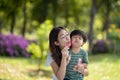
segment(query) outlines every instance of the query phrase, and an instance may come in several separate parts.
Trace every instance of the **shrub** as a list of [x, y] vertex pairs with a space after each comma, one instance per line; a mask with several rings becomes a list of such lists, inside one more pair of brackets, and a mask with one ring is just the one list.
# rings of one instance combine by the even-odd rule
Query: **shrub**
[[30, 53], [32, 58], [41, 58], [42, 55], [41, 52], [39, 45], [32, 42], [27, 48], [26, 50], [28, 50], [26, 51]]
[[30, 56], [26, 51], [27, 46], [29, 45], [29, 41], [24, 38], [20, 36], [16, 36], [12, 34], [7, 35], [1, 34], [0, 35], [0, 55], [3, 56], [13, 56], [11, 57], [16, 56], [22, 56], [29, 57]]
[[38, 42], [40, 50], [41, 50], [41, 57], [42, 59], [46, 58], [47, 55], [49, 51], [49, 43], [48, 42], [50, 30], [53, 28], [52, 21], [50, 20], [46, 20], [44, 23], [40, 24], [40, 25], [37, 30], [37, 34], [38, 40], [40, 42]]
[[120, 32], [120, 28], [115, 25], [116, 24], [111, 24], [111, 25], [108, 31], [108, 38], [111, 39], [120, 40], [120, 34], [119, 36]]
[[97, 42], [93, 44], [92, 54], [105, 53], [111, 52], [114, 48], [114, 46], [112, 42], [111, 41], [103, 40], [97, 40], [99, 41], [95, 41]]

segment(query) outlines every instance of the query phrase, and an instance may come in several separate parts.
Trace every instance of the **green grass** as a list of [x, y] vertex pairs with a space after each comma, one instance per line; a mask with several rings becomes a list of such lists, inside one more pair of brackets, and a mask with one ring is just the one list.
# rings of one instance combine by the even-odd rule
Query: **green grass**
[[[4, 57], [0, 57], [0, 80], [52, 80], [52, 72], [51, 67], [46, 67], [45, 65], [45, 61], [40, 60], [40, 70], [38, 70], [38, 61], [34, 59], [18, 58], [12, 58]], [[85, 77], [85, 80], [120, 80], [119, 72], [120, 70], [120, 61], [119, 56], [114, 55], [110, 54], [111, 55], [107, 54], [103, 54], [99, 55], [95, 55], [89, 56], [89, 67], [88, 65], [89, 71], [89, 76]]]
[[0, 57], [0, 80], [50, 80], [52, 76], [52, 72], [50, 67], [45, 67], [44, 65], [45, 61], [40, 60], [40, 68], [39, 70], [38, 60], [25, 58], [12, 58], [4, 57]]
[[89, 64], [89, 76], [85, 77], [85, 80], [120, 80], [119, 72], [120, 70], [120, 61], [119, 56], [115, 55], [103, 54], [99, 55], [97, 55], [91, 56], [89, 58], [90, 63]]

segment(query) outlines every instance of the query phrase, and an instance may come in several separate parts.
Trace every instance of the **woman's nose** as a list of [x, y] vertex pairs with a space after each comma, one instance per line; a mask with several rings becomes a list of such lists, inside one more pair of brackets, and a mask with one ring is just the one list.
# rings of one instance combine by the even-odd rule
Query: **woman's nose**
[[65, 38], [68, 40], [70, 40], [70, 37], [68, 36]]

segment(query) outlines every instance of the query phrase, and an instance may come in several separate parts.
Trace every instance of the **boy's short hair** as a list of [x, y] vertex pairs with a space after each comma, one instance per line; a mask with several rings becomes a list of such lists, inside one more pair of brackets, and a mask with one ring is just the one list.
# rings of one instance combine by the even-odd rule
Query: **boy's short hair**
[[70, 35], [70, 38], [72, 38], [72, 36], [78, 35], [82, 36], [83, 40], [83, 42], [86, 42], [87, 40], [87, 35], [81, 30], [73, 30]]

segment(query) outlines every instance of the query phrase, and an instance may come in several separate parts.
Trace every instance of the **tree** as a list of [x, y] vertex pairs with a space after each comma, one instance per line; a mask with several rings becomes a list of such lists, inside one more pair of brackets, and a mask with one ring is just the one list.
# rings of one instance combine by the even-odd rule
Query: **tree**
[[14, 31], [15, 24], [16, 20], [16, 16], [19, 10], [19, 8], [22, 4], [22, 0], [17, 0], [19, 1], [15, 0], [10, 0], [12, 1], [6, 0], [1, 0], [0, 3], [1, 1], [0, 10], [4, 12], [5, 15], [4, 15], [8, 21], [9, 18], [11, 20], [10, 33], [13, 33]]
[[4, 19], [0, 18], [0, 33], [1, 35], [3, 24], [3, 20]]
[[58, 0], [52, 0], [51, 5], [52, 3], [52, 15], [53, 25], [55, 28], [56, 24], [57, 13], [58, 5]]
[[27, 9], [26, 4], [27, 0], [24, 0], [23, 3], [23, 14], [24, 18], [22, 30], [21, 30], [23, 38], [25, 35], [26, 28], [27, 20], [27, 16], [26, 7]]
[[[102, 31], [105, 31], [106, 33], [106, 38], [108, 34], [108, 30], [110, 26], [109, 27], [110, 23], [110, 15], [113, 10], [112, 6], [116, 4], [118, 0], [105, 0], [104, 7], [105, 5], [105, 13], [104, 11], [105, 18], [105, 22], [104, 20]], [[114, 8], [114, 9], [118, 9], [116, 8], [118, 7]]]
[[48, 8], [49, 10], [48, 6], [50, 2], [50, 0], [35, 0], [37, 1], [33, 2], [32, 15], [32, 19], [38, 21], [39, 23], [43, 23], [46, 19], [48, 14]]
[[95, 1], [97, 0], [92, 0], [92, 7], [90, 17], [90, 21], [89, 34], [88, 36], [89, 40], [89, 52], [91, 53], [93, 45], [94, 33], [93, 29], [94, 19], [97, 12], [102, 5], [104, 1], [105, 0], [101, 0]]

